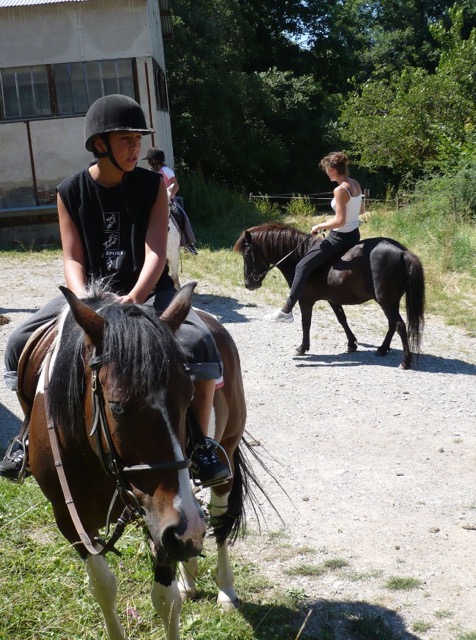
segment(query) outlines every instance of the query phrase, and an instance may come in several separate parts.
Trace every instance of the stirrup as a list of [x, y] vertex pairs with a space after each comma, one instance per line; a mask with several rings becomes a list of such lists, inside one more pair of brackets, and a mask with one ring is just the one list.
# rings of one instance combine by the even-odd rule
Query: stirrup
[[193, 457], [193, 449], [205, 446], [212, 446], [221, 450], [225, 458], [225, 464], [228, 468], [228, 474], [226, 477], [220, 478], [214, 481], [209, 481], [204, 483], [191, 471], [190, 475], [193, 483], [196, 487], [211, 488], [224, 484], [233, 478], [230, 461], [227, 453], [223, 446], [217, 441], [207, 436], [203, 436], [203, 443], [198, 443], [193, 447], [191, 457]]
[[24, 452], [22, 466], [16, 478], [5, 478], [16, 484], [23, 484], [27, 476], [31, 474], [27, 464], [28, 458], [28, 428], [26, 428], [21, 438], [16, 437], [11, 440], [5, 453], [4, 458], [10, 458], [13, 451], [19, 444]]

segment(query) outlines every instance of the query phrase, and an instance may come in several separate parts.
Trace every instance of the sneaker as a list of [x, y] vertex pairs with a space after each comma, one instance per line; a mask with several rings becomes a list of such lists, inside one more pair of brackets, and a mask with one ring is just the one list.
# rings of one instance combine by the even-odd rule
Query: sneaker
[[185, 251], [193, 255], [197, 255], [198, 253], [198, 252], [194, 244], [192, 243], [190, 243], [184, 246], [184, 251]]
[[293, 323], [294, 319], [293, 312], [286, 313], [280, 310], [277, 310], [263, 316], [263, 319], [269, 322], [280, 323]]
[[25, 453], [21, 444], [17, 440], [15, 449], [12, 445], [7, 452], [2, 462], [0, 462], [0, 476], [15, 482], [23, 482], [22, 474], [24, 474], [24, 469]]
[[200, 444], [196, 445], [192, 453], [191, 460], [191, 469], [193, 476], [199, 480], [203, 487], [210, 487], [222, 484], [229, 480], [232, 476], [231, 472], [229, 467], [221, 462], [216, 452], [217, 443], [210, 438], [206, 437]]

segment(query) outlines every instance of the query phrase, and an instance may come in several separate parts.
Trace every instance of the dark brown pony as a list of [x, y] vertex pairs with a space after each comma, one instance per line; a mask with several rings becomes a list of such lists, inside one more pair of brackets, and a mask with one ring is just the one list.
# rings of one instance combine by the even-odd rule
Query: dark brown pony
[[[377, 355], [387, 355], [395, 330], [399, 334], [403, 348], [402, 369], [409, 369], [412, 364], [412, 351], [418, 353], [424, 324], [424, 304], [425, 292], [423, 267], [418, 257], [396, 241], [384, 236], [363, 240], [344, 253], [333, 257], [313, 272], [308, 279], [305, 290], [299, 301], [302, 317], [302, 344], [295, 350], [298, 355], [304, 355], [310, 348], [310, 330], [313, 305], [318, 300], [327, 300], [346, 334], [348, 353], [357, 350], [357, 340], [349, 327], [342, 305], [360, 304], [373, 299], [377, 301], [388, 321], [388, 330], [382, 344], [377, 350]], [[319, 241], [290, 226], [277, 223], [268, 223], [244, 230], [235, 244], [234, 251], [242, 253], [244, 261], [244, 279], [246, 288], [254, 290], [260, 287], [268, 271], [276, 264], [291, 287], [297, 263], [305, 254], [311, 243]], [[406, 293], [407, 328], [399, 310], [401, 298]]]
[[[186, 414], [193, 392], [193, 384], [185, 370], [181, 349], [173, 334], [183, 321], [190, 308], [194, 284], [182, 288], [160, 319], [151, 307], [119, 304], [113, 296], [102, 293], [82, 302], [67, 289], [62, 288], [68, 304], [55, 326], [31, 341], [21, 360], [19, 374], [22, 406], [29, 415], [29, 462], [32, 473], [52, 505], [57, 525], [85, 562], [92, 592], [102, 610], [109, 639], [121, 640], [126, 637], [116, 610], [116, 580], [105, 561], [105, 552], [112, 550], [129, 519], [142, 518], [154, 559], [153, 603], [165, 625], [167, 640], [179, 640], [179, 616], [182, 600], [195, 594], [196, 557], [201, 553], [206, 527], [203, 513], [193, 494], [186, 454]], [[239, 356], [231, 336], [215, 319], [202, 314], [214, 335], [224, 363], [224, 386], [215, 393], [215, 432], [210, 434], [220, 441], [229, 458], [234, 476], [228, 483], [213, 489], [210, 512], [218, 548], [217, 582], [219, 591], [218, 601], [227, 607], [237, 603], [227, 551], [227, 540], [236, 534], [242, 519], [248, 472], [239, 447], [245, 424], [246, 411]], [[117, 525], [107, 541], [101, 541], [98, 532], [109, 523]], [[178, 562], [189, 563], [181, 581], [175, 578]]]

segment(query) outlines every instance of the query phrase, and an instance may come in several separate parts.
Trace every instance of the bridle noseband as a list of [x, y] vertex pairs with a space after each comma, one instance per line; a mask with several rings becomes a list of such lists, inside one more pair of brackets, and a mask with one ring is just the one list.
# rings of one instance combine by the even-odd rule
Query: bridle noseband
[[[150, 471], [162, 471], [188, 469], [192, 462], [188, 459], [152, 464], [144, 464], [127, 466], [122, 463], [113, 442], [106, 415], [104, 394], [99, 377], [99, 371], [104, 362], [103, 355], [96, 355], [95, 349], [89, 363], [92, 373], [91, 382], [93, 409], [93, 425], [89, 435], [96, 437], [98, 455], [105, 472], [115, 481], [116, 485], [108, 511], [106, 522], [106, 538], [109, 534], [111, 513], [118, 497], [123, 500], [125, 507], [115, 526], [114, 530], [107, 542], [97, 537], [91, 540], [82, 523], [76, 508], [65, 472], [61, 456], [56, 427], [49, 415], [48, 404], [48, 393], [49, 373], [52, 351], [48, 352], [45, 363], [45, 382], [44, 389], [45, 408], [49, 438], [55, 466], [69, 513], [82, 544], [91, 555], [103, 555], [109, 551], [120, 555], [114, 545], [123, 533], [126, 526], [135, 517], [145, 515], [137, 498], [133, 493], [128, 482], [125, 478], [126, 474]], [[95, 548], [94, 543], [99, 544], [101, 549]]]

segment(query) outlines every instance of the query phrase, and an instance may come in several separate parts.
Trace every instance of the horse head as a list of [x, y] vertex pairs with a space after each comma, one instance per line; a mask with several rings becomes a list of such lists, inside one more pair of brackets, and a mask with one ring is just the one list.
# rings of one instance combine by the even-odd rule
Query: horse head
[[[96, 458], [96, 475], [99, 460], [106, 481], [110, 484], [112, 479], [125, 504], [131, 504], [144, 520], [160, 560], [170, 562], [187, 559], [201, 553], [206, 528], [203, 514], [192, 492], [188, 469], [191, 462], [185, 456], [185, 427], [187, 410], [193, 395], [193, 384], [186, 370], [183, 355], [173, 333], [184, 320], [191, 306], [191, 297], [195, 282], [181, 289], [160, 319], [152, 307], [120, 303], [112, 296], [104, 296], [99, 300], [80, 300], [68, 289], [61, 287], [76, 323], [82, 330], [78, 358], [71, 364], [71, 353], [61, 335], [50, 382], [51, 416], [60, 429], [68, 422], [68, 411], [73, 425], [78, 422], [73, 416], [74, 404], [68, 408], [61, 406], [62, 392], [75, 380], [83, 376], [81, 383], [84, 422], [81, 437], [65, 438], [67, 442], [88, 440], [88, 447]], [[77, 370], [64, 379], [65, 365]]]
[[270, 267], [271, 262], [266, 258], [258, 247], [253, 241], [252, 229], [243, 232], [237, 241], [234, 247], [234, 251], [241, 253], [243, 257], [244, 269], [244, 281], [245, 287], [249, 290], [256, 290], [260, 288], [264, 279]]

